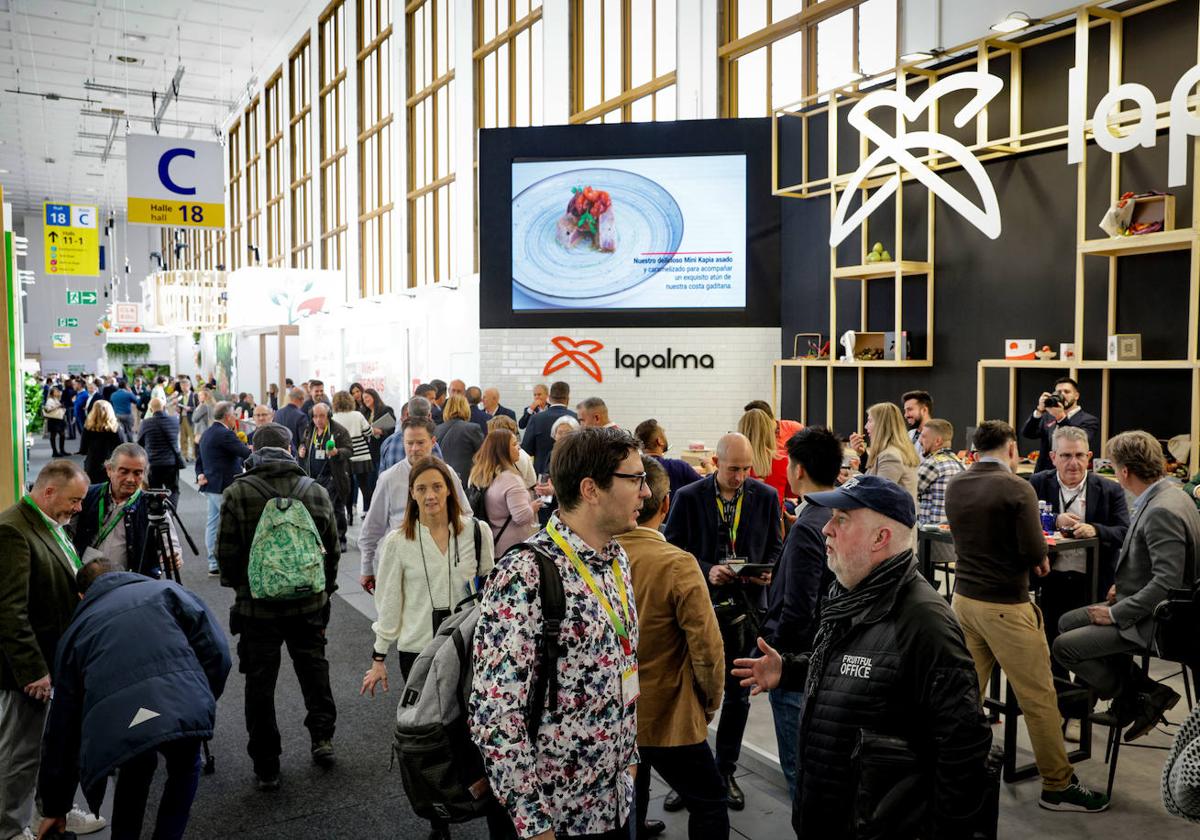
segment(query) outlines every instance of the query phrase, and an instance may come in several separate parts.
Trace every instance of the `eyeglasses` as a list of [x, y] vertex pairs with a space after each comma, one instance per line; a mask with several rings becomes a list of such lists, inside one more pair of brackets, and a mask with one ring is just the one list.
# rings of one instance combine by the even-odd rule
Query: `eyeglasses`
[[647, 479], [647, 473], [643, 472], [634, 474], [630, 473], [625, 473], [615, 472], [611, 475], [615, 477], [623, 478], [631, 480], [636, 480], [638, 483], [638, 489], [639, 493], [646, 485]]

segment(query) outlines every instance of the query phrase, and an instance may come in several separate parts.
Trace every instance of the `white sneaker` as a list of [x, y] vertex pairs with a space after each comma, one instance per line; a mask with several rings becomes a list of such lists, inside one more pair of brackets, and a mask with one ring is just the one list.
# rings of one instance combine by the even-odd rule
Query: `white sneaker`
[[1064, 735], [1064, 740], [1069, 743], [1079, 743], [1081, 738], [1081, 721], [1074, 719], [1069, 719], [1066, 724]]
[[27, 827], [21, 832], [21, 833], [13, 836], [10, 840], [36, 840], [36, 832]]
[[107, 820], [101, 816], [92, 814], [73, 804], [72, 810], [66, 816], [67, 830], [78, 835], [91, 834], [99, 831], [107, 826]]

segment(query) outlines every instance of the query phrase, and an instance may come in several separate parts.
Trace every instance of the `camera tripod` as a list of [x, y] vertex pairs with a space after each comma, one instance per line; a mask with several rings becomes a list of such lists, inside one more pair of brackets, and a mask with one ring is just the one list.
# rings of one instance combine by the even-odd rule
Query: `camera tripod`
[[[163, 578], [182, 585], [180, 574], [175, 559], [176, 548], [171, 538], [170, 519], [174, 519], [176, 526], [194, 555], [200, 555], [199, 550], [188, 532], [166, 492], [159, 493], [152, 491], [147, 491], [147, 515], [149, 526], [147, 538], [152, 547], [153, 555], [143, 572], [152, 577], [156, 566]], [[215, 773], [215, 760], [210, 750], [208, 739], [201, 743], [204, 756], [203, 774], [208, 775]]]

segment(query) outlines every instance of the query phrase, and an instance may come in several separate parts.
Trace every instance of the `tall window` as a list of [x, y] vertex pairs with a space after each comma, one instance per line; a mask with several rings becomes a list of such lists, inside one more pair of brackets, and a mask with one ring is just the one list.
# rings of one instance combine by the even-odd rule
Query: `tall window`
[[392, 192], [392, 128], [393, 118], [391, 82], [390, 39], [393, 31], [391, 0], [358, 0], [357, 30], [359, 187], [360, 294], [368, 296], [391, 291], [393, 197]]
[[475, 47], [474, 54], [476, 81], [476, 124], [478, 128], [493, 128], [537, 126], [543, 124], [542, 69], [542, 0], [478, 0], [475, 4]]
[[722, 70], [722, 112], [726, 117], [760, 117], [770, 115], [774, 109], [800, 100], [805, 94], [805, 64], [807, 32], [800, 25], [768, 34], [767, 27], [779, 24], [803, 11], [806, 0], [726, 0], [723, 44], [719, 51]]
[[455, 178], [452, 140], [454, 128], [452, 109], [454, 82], [454, 72], [451, 34], [453, 30], [453, 0], [410, 0], [406, 11], [407, 59], [408, 157], [410, 190], [408, 195], [409, 286], [437, 282], [453, 277], [455, 269], [451, 257], [451, 201]]
[[243, 174], [243, 184], [245, 196], [245, 245], [247, 249], [245, 264], [254, 266], [261, 263], [262, 250], [264, 246], [261, 235], [262, 197], [259, 177], [259, 169], [261, 161], [258, 133], [261, 103], [261, 97], [255, 97], [246, 108], [244, 116], [243, 144], [245, 152], [245, 162]]
[[898, 62], [897, 27], [897, 0], [866, 0], [861, 5], [822, 21], [817, 29], [816, 90], [822, 92], [880, 73], [895, 67]]
[[677, 0], [573, 0], [571, 9], [572, 31], [572, 123], [671, 120], [675, 118], [676, 32]]
[[289, 193], [291, 267], [312, 268], [312, 241], [311, 208], [312, 182], [311, 157], [312, 151], [310, 83], [310, 37], [306, 34], [290, 54], [288, 62], [289, 86], [289, 118], [288, 137], [290, 158]]
[[284, 117], [282, 79], [282, 68], [276, 70], [266, 84], [264, 91], [264, 107], [266, 142], [265, 147], [265, 176], [266, 262], [268, 266], [284, 266], [287, 255], [285, 250], [284, 225], [284, 178], [283, 155]]
[[335, 0], [322, 14], [318, 23], [319, 70], [320, 162], [320, 216], [321, 268], [338, 270], [344, 269], [347, 232], [346, 190], [345, 185], [347, 148], [346, 125], [346, 90], [347, 66], [345, 48], [345, 8], [343, 0]]
[[242, 192], [243, 178], [242, 147], [241, 149], [242, 125], [240, 118], [230, 127], [226, 139], [229, 175], [228, 192], [229, 208], [228, 206], [229, 232], [228, 240], [229, 258], [225, 268], [229, 271], [237, 270], [244, 262], [243, 196]]

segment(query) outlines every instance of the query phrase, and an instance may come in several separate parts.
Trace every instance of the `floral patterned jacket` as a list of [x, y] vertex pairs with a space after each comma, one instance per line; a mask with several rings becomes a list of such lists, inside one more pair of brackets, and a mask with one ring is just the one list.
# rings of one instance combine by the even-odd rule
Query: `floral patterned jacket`
[[622, 671], [636, 663], [637, 623], [627, 555], [614, 539], [598, 554], [555, 515], [550, 520], [575, 550], [619, 616], [622, 610], [611, 564], [615, 558], [623, 575], [629, 600], [632, 652], [626, 656], [605, 611], [570, 561], [543, 529], [529, 539], [556, 559], [565, 594], [566, 614], [560, 635], [564, 651], [558, 662], [558, 710], [552, 714], [547, 701], [534, 745], [529, 742], [525, 716], [532, 688], [542, 625], [537, 557], [529, 550], [511, 552], [499, 562], [484, 593], [474, 639], [474, 680], [471, 707], [471, 735], [483, 754], [491, 786], [513, 819], [519, 838], [529, 838], [552, 828], [558, 836], [596, 834], [618, 828], [631, 818], [633, 783], [628, 767], [637, 763], [635, 705], [625, 706], [622, 699]]

